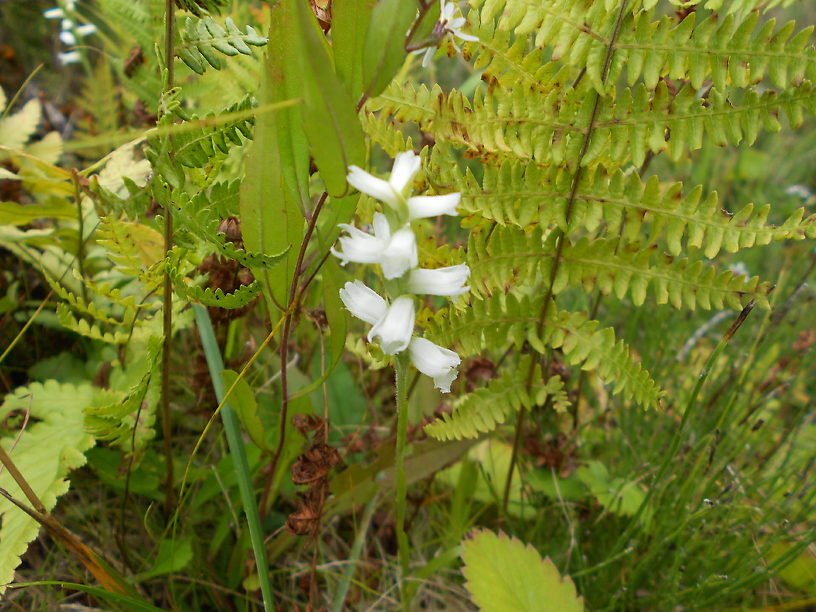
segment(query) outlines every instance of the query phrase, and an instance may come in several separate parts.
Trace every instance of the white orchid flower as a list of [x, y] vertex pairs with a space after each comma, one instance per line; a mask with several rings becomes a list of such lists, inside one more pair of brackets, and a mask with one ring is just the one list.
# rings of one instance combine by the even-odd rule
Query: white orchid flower
[[410, 342], [408, 349], [410, 358], [415, 367], [422, 373], [433, 378], [435, 386], [444, 393], [449, 393], [451, 384], [458, 374], [458, 367], [462, 360], [455, 352], [437, 345], [423, 338], [415, 337]]
[[415, 234], [407, 226], [392, 233], [386, 217], [380, 213], [375, 213], [373, 221], [374, 235], [368, 234], [349, 224], [339, 225], [350, 235], [339, 238], [341, 250], [331, 249], [332, 253], [341, 260], [341, 265], [345, 265], [349, 262], [380, 264], [386, 279], [399, 278], [408, 270], [418, 265], [418, 257]]
[[74, 51], [63, 52], [57, 53], [57, 58], [60, 63], [64, 65], [78, 63], [81, 61], [81, 55], [79, 51], [73, 50]]
[[[446, 35], [451, 34], [451, 42], [457, 53], [461, 53], [461, 49], [456, 43], [455, 39], [458, 38], [465, 41], [477, 41], [478, 37], [463, 33], [460, 28], [466, 24], [466, 19], [462, 16], [458, 5], [454, 2], [449, 2], [445, 0], [440, 0], [440, 16], [439, 21], [435, 24], [432, 35], [441, 41]], [[426, 49], [419, 49], [412, 52], [413, 54], [424, 53], [422, 64], [423, 68], [429, 65], [436, 50], [436, 47], [430, 47]]]
[[415, 315], [415, 307], [413, 297], [404, 295], [397, 298], [388, 308], [384, 317], [377, 322], [367, 335], [370, 342], [379, 337], [380, 346], [386, 355], [394, 355], [406, 349], [410, 344], [414, 329]]
[[409, 220], [414, 220], [422, 218], [433, 217], [444, 215], [457, 216], [456, 208], [461, 200], [461, 193], [455, 193], [432, 196], [416, 196], [409, 198], [408, 202], [409, 216]]
[[462, 195], [457, 193], [433, 196], [410, 196], [410, 184], [420, 167], [420, 158], [410, 150], [397, 155], [388, 181], [376, 177], [356, 166], [350, 166], [347, 178], [349, 183], [360, 191], [385, 203], [394, 210], [401, 211], [407, 208], [409, 220], [445, 215], [457, 216], [456, 210]]
[[352, 315], [372, 325], [377, 324], [385, 315], [388, 309], [386, 300], [359, 280], [352, 282], [347, 282], [340, 291], [340, 297], [343, 303]]
[[410, 184], [420, 167], [420, 158], [411, 151], [399, 153], [395, 159], [390, 177], [387, 181], [374, 176], [357, 166], [351, 165], [347, 177], [349, 183], [360, 191], [369, 195], [387, 204], [394, 209], [399, 209], [406, 202], [406, 193], [409, 189]]
[[470, 270], [466, 263], [437, 269], [414, 269], [408, 274], [407, 289], [410, 293], [454, 297], [465, 293], [470, 289], [465, 284], [470, 274]]
[[93, 34], [97, 31], [96, 25], [88, 23], [89, 24], [82, 24], [76, 27], [75, 31], [82, 37], [86, 37]]
[[58, 36], [60, 41], [67, 46], [71, 46], [76, 45], [77, 41], [73, 33], [69, 30], [62, 30]]

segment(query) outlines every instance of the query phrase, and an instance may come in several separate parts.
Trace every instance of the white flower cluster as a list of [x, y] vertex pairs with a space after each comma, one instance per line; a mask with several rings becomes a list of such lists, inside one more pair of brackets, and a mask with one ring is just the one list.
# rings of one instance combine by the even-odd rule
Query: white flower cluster
[[339, 226], [348, 234], [339, 238], [339, 250], [331, 249], [344, 265], [349, 262], [378, 264], [393, 290], [394, 298], [389, 302], [360, 281], [348, 282], [340, 292], [341, 299], [352, 315], [372, 325], [367, 340], [378, 339], [384, 353], [392, 356], [407, 349], [411, 361], [419, 371], [433, 378], [436, 387], [445, 393], [450, 392], [450, 385], [456, 377], [461, 360], [456, 353], [422, 338], [414, 337], [415, 307], [414, 294], [422, 294], [454, 297], [467, 292], [470, 288], [465, 286], [471, 270], [465, 264], [435, 269], [419, 269], [416, 238], [411, 226], [413, 220], [441, 215], [455, 216], [460, 197], [459, 193], [434, 196], [410, 196], [411, 184], [420, 167], [420, 158], [409, 150], [396, 156], [389, 180], [382, 180], [355, 166], [349, 168], [348, 181], [352, 186], [384, 203], [383, 213], [374, 213], [373, 233], [367, 233], [351, 225], [343, 224]]
[[[465, 41], [478, 41], [477, 37], [462, 32], [461, 29], [466, 22], [465, 18], [461, 15], [461, 10], [455, 2], [449, 2], [445, 0], [440, 0], [440, 19], [436, 22], [431, 36], [439, 42], [449, 34], [451, 35], [451, 42], [457, 53], [461, 53], [461, 49], [457, 45], [455, 39], [458, 38]], [[413, 54], [424, 53], [422, 64], [423, 67], [427, 67], [430, 63], [433, 56], [436, 50], [436, 45], [425, 49], [419, 49], [412, 52]]]
[[[60, 41], [67, 46], [70, 47], [77, 45], [78, 40], [93, 34], [98, 30], [94, 24], [78, 24], [70, 17], [74, 14], [77, 0], [65, 0], [62, 7], [55, 7], [44, 11], [43, 15], [48, 19], [60, 19], [60, 32], [58, 36]], [[58, 53], [58, 60], [63, 64], [77, 63], [81, 61], [81, 55], [79, 51], [75, 49]]]

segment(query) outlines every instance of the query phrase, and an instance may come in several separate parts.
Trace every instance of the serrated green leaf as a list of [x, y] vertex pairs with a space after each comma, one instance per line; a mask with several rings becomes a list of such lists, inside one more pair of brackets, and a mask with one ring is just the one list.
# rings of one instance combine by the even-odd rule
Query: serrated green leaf
[[569, 577], [562, 578], [550, 558], [543, 559], [533, 547], [503, 533], [497, 534], [487, 530], [474, 531], [464, 542], [462, 557], [464, 562], [463, 573], [467, 581], [466, 586], [474, 603], [486, 612], [581, 612], [584, 608], [583, 599], [577, 596], [574, 584]]
[[[15, 443], [14, 435], [3, 438], [0, 442], [30, 486], [49, 511], [55, 506], [58, 498], [69, 490], [69, 482], [65, 479], [69, 472], [86, 463], [84, 452], [93, 446], [94, 440], [84, 427], [84, 409], [93, 402], [95, 390], [89, 383], [78, 385], [59, 383], [52, 380], [17, 388], [13, 394], [9, 394], [0, 408], [0, 421], [13, 411], [30, 412], [30, 417], [39, 421], [28, 426]], [[11, 581], [29, 542], [37, 536], [40, 524], [5, 499], [0, 499], [0, 515], [2, 522], [0, 533], [0, 595]], [[7, 469], [0, 473], [0, 486], [17, 499], [25, 502], [25, 496], [9, 474]]]

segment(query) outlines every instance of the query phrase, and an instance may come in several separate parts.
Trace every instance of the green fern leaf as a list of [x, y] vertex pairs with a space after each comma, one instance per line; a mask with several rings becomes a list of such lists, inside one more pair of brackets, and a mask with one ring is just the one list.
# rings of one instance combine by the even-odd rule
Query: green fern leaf
[[440, 440], [458, 440], [477, 437], [481, 434], [493, 431], [507, 419], [510, 414], [517, 412], [523, 407], [527, 409], [542, 405], [549, 395], [559, 411], [568, 405], [563, 379], [555, 375], [545, 383], [542, 378], [540, 369], [537, 365], [531, 367], [532, 358], [526, 355], [518, 364], [506, 369], [499, 378], [491, 380], [486, 387], [479, 389], [457, 399], [450, 414], [446, 414], [424, 427], [425, 432], [433, 438]]
[[250, 46], [262, 46], [269, 42], [267, 38], [260, 36], [250, 25], [246, 26], [246, 31], [242, 32], [229, 17], [225, 21], [226, 28], [214, 21], [212, 17], [208, 16], [198, 19], [186, 18], [184, 27], [181, 31], [181, 43], [176, 47], [177, 55], [190, 69], [199, 74], [203, 74], [208, 64], [219, 71], [227, 65], [221, 55], [232, 56], [240, 54], [251, 56], [252, 52]]
[[[94, 445], [94, 438], [85, 430], [84, 409], [92, 403], [97, 392], [90, 384], [74, 385], [50, 380], [44, 383], [34, 383], [17, 389], [6, 397], [0, 408], [0, 421], [6, 421], [14, 411], [28, 415], [37, 422], [30, 423], [15, 442], [15, 435], [4, 437], [0, 442], [35, 493], [49, 511], [55, 507], [58, 498], [68, 492], [69, 484], [66, 478], [70, 471], [82, 466], [86, 461], [84, 453]], [[39, 530], [38, 523], [6, 499], [0, 499], [0, 516], [2, 520], [0, 531], [0, 596], [13, 580], [15, 568], [19, 565], [29, 542], [35, 539]], [[0, 486], [18, 500], [25, 501], [25, 496], [6, 469], [0, 475]]]
[[767, 204], [760, 207], [748, 204], [734, 214], [721, 210], [715, 192], [705, 197], [700, 186], [683, 195], [681, 183], [662, 185], [655, 175], [645, 182], [635, 173], [627, 174], [617, 169], [608, 170], [600, 166], [583, 172], [575, 190], [570, 226], [566, 225], [566, 207], [572, 192], [572, 174], [557, 167], [547, 168], [518, 161], [507, 161], [498, 166], [485, 166], [481, 182], [469, 170], [464, 172], [444, 161], [443, 154], [436, 150], [431, 156], [431, 172], [436, 182], [463, 194], [459, 210], [466, 214], [524, 228], [536, 223], [544, 227], [556, 225], [569, 232], [582, 228], [593, 233], [604, 223], [608, 235], [622, 234], [627, 241], [636, 241], [647, 231], [652, 242], [660, 241], [673, 256], [682, 253], [685, 245], [700, 249], [706, 257], [713, 258], [722, 250], [733, 253], [745, 248], [788, 239], [799, 240], [816, 237], [816, 213], [804, 218], [804, 208], [797, 210], [780, 226], [766, 223], [772, 207]]
[[[179, 131], [174, 137], [174, 142], [176, 159], [183, 165], [194, 168], [204, 167], [214, 158], [228, 154], [232, 147], [244, 145], [245, 139], [251, 140], [254, 123], [254, 117], [236, 119], [199, 129]], [[224, 109], [219, 115], [227, 115], [249, 110], [254, 107], [254, 100], [248, 95], [242, 100]], [[196, 115], [183, 117], [191, 122], [200, 118]]]
[[518, 349], [528, 342], [538, 353], [544, 353], [548, 347], [561, 348], [568, 363], [581, 366], [584, 370], [597, 371], [598, 375], [612, 385], [614, 393], [620, 393], [646, 407], [657, 405], [663, 393], [648, 373], [634, 358], [623, 340], [616, 341], [613, 328], [598, 329], [598, 321], [587, 320], [587, 314], [556, 310], [551, 304], [545, 324], [539, 330], [544, 296], [522, 297], [500, 294], [484, 300], [476, 300], [467, 305], [453, 305], [438, 311], [429, 324], [429, 335], [441, 346], [451, 346], [458, 343], [464, 356], [478, 354], [488, 347], [502, 347], [510, 343]]
[[57, 305], [57, 318], [61, 325], [74, 332], [88, 338], [110, 344], [124, 344], [130, 339], [131, 335], [126, 331], [105, 331], [96, 323], [90, 323], [84, 319], [77, 319], [71, 312], [68, 306], [62, 302]]

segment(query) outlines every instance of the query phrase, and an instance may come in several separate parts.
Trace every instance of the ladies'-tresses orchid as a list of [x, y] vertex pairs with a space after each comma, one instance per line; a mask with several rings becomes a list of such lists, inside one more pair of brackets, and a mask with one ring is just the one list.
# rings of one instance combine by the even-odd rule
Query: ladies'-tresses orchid
[[342, 251], [332, 248], [331, 252], [341, 260], [341, 265], [345, 265], [349, 262], [380, 264], [386, 279], [400, 278], [407, 270], [417, 266], [418, 262], [417, 248], [415, 236], [409, 227], [403, 227], [392, 234], [388, 222], [383, 214], [375, 213], [373, 221], [373, 235], [364, 232], [349, 224], [340, 224], [339, 227], [347, 232], [348, 236], [338, 238]]
[[415, 308], [413, 299], [409, 296], [400, 296], [389, 306], [383, 298], [360, 281], [346, 283], [340, 294], [341, 300], [352, 315], [374, 326], [367, 335], [370, 342], [379, 337], [381, 348], [385, 354], [393, 355], [404, 350], [408, 347], [413, 334], [415, 315]]
[[457, 216], [456, 209], [461, 197], [459, 193], [431, 196], [409, 196], [411, 183], [420, 168], [420, 158], [411, 151], [399, 153], [395, 159], [390, 177], [387, 181], [374, 176], [357, 166], [350, 166], [347, 180], [354, 188], [383, 202], [399, 214], [406, 217], [406, 221], [442, 215]]
[[407, 350], [408, 357], [419, 371], [433, 378], [436, 387], [446, 394], [457, 375], [460, 359], [456, 353], [422, 338], [414, 337], [415, 305], [413, 294], [422, 294], [455, 297], [467, 292], [469, 288], [465, 285], [471, 271], [465, 264], [433, 269], [418, 269], [417, 243], [411, 225], [412, 220], [444, 214], [455, 215], [460, 193], [432, 196], [410, 196], [411, 184], [420, 166], [420, 159], [411, 151], [397, 155], [389, 180], [380, 179], [355, 166], [349, 167], [348, 182], [359, 190], [380, 200], [388, 207], [386, 214], [374, 213], [372, 235], [348, 224], [339, 225], [348, 234], [339, 238], [339, 249], [331, 251], [344, 265], [349, 262], [379, 264], [392, 292], [390, 303], [360, 281], [348, 282], [340, 292], [341, 300], [352, 315], [372, 325], [367, 337], [369, 341], [378, 340], [384, 353], [393, 356]]

